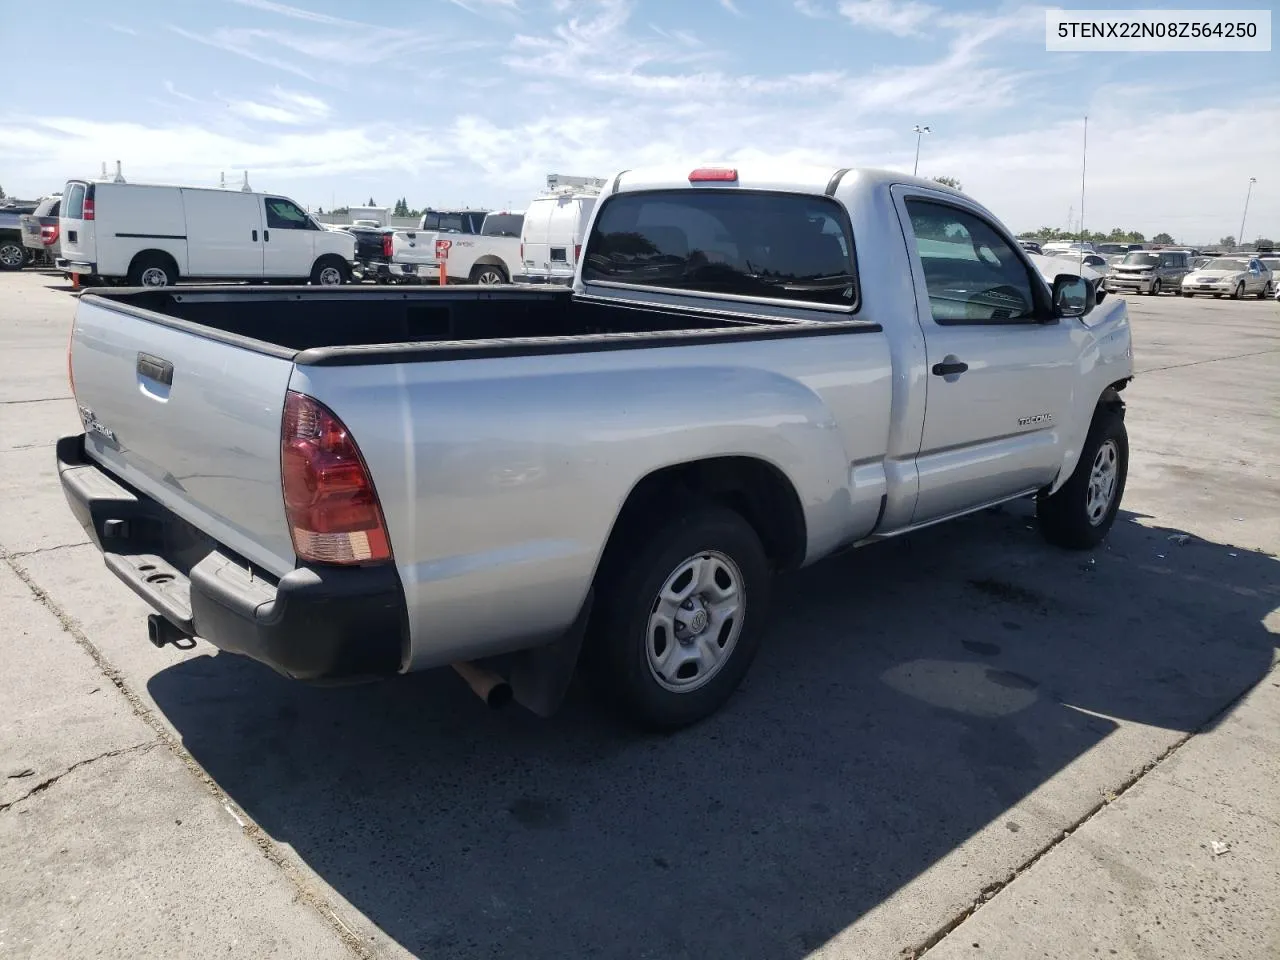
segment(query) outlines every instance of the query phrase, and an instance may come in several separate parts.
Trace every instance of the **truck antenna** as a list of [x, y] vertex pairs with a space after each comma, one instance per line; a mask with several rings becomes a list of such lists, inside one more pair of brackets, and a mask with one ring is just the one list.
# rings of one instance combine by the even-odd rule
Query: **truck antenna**
[[1082, 269], [1084, 256], [1085, 218], [1085, 192], [1087, 161], [1087, 114], [1084, 118], [1082, 151], [1081, 195], [1080, 236], [1079, 261]]

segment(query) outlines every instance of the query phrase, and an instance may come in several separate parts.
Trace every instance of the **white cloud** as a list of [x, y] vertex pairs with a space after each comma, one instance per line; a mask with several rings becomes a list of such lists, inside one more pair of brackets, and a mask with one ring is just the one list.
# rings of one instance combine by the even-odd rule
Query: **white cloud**
[[329, 105], [323, 100], [310, 95], [283, 90], [276, 86], [264, 101], [237, 100], [227, 104], [232, 114], [251, 120], [290, 126], [313, 125], [322, 122], [328, 118], [331, 112]]
[[824, 19], [828, 17], [827, 11], [812, 0], [794, 0], [794, 7], [798, 12], [807, 17], [815, 19]]
[[725, 10], [734, 15], [741, 16], [742, 12], [735, 1], [736, 0], [719, 0], [720, 4]]
[[839, 5], [839, 13], [856, 26], [883, 31], [903, 37], [921, 34], [924, 26], [941, 12], [938, 7], [915, 0], [843, 0]]

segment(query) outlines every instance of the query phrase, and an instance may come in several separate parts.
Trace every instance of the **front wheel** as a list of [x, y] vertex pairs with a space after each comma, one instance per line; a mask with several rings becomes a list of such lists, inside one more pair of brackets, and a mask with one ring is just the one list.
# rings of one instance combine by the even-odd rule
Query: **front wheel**
[[1273, 292], [1273, 286], [1272, 282], [1268, 281], [1263, 288], [1257, 295], [1258, 299], [1263, 300], [1272, 298]]
[[693, 723], [717, 711], [737, 689], [758, 649], [765, 627], [771, 584], [767, 557], [755, 530], [738, 512], [710, 503], [688, 507], [664, 524], [618, 533], [619, 541], [611, 544], [600, 571], [597, 605], [587, 651], [587, 664], [600, 689], [626, 718], [646, 728], [670, 730]]
[[349, 282], [350, 274], [346, 262], [336, 256], [325, 256], [318, 259], [313, 267], [310, 277], [311, 284], [330, 286], [341, 285]]
[[1189, 292], [1184, 292], [1182, 295], [1187, 298], [1191, 298], [1193, 297], [1193, 293]]
[[1119, 409], [1101, 408], [1096, 414], [1075, 469], [1069, 479], [1057, 492], [1050, 495], [1042, 494], [1037, 498], [1037, 518], [1042, 535], [1052, 544], [1071, 549], [1090, 549], [1103, 542], [1115, 520], [1127, 480], [1128, 450], [1127, 433], [1122, 413]]
[[1236, 287], [1232, 294], [1232, 299], [1239, 300], [1244, 297], [1245, 287], [1245, 283], [1240, 282]]
[[12, 271], [21, 270], [27, 259], [26, 249], [19, 240], [11, 240], [7, 239], [0, 241], [0, 270]]
[[1158, 296], [1162, 293], [1161, 286], [1161, 281], [1157, 279], [1153, 283], [1150, 291], [1150, 295], [1154, 296]]

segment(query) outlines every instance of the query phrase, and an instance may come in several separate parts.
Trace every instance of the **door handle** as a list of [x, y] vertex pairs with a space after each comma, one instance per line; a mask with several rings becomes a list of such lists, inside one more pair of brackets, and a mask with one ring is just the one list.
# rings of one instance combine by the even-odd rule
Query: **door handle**
[[258, 232], [256, 229], [252, 231], [252, 241], [256, 242], [258, 239]]
[[264, 241], [269, 241], [269, 231], [265, 229], [263, 231], [263, 237]]
[[141, 352], [137, 356], [137, 371], [139, 375], [168, 386], [172, 386], [174, 369], [172, 363], [160, 357]]
[[949, 359], [935, 364], [932, 368], [932, 373], [937, 376], [947, 376], [960, 374], [968, 370], [968, 364], [954, 359]]

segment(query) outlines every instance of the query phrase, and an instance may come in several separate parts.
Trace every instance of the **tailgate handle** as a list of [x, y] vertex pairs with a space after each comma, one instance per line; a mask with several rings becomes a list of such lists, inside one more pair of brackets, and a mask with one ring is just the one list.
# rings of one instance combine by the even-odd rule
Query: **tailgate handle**
[[142, 376], [165, 385], [172, 385], [174, 368], [172, 363], [159, 357], [141, 352], [137, 356], [137, 372]]

